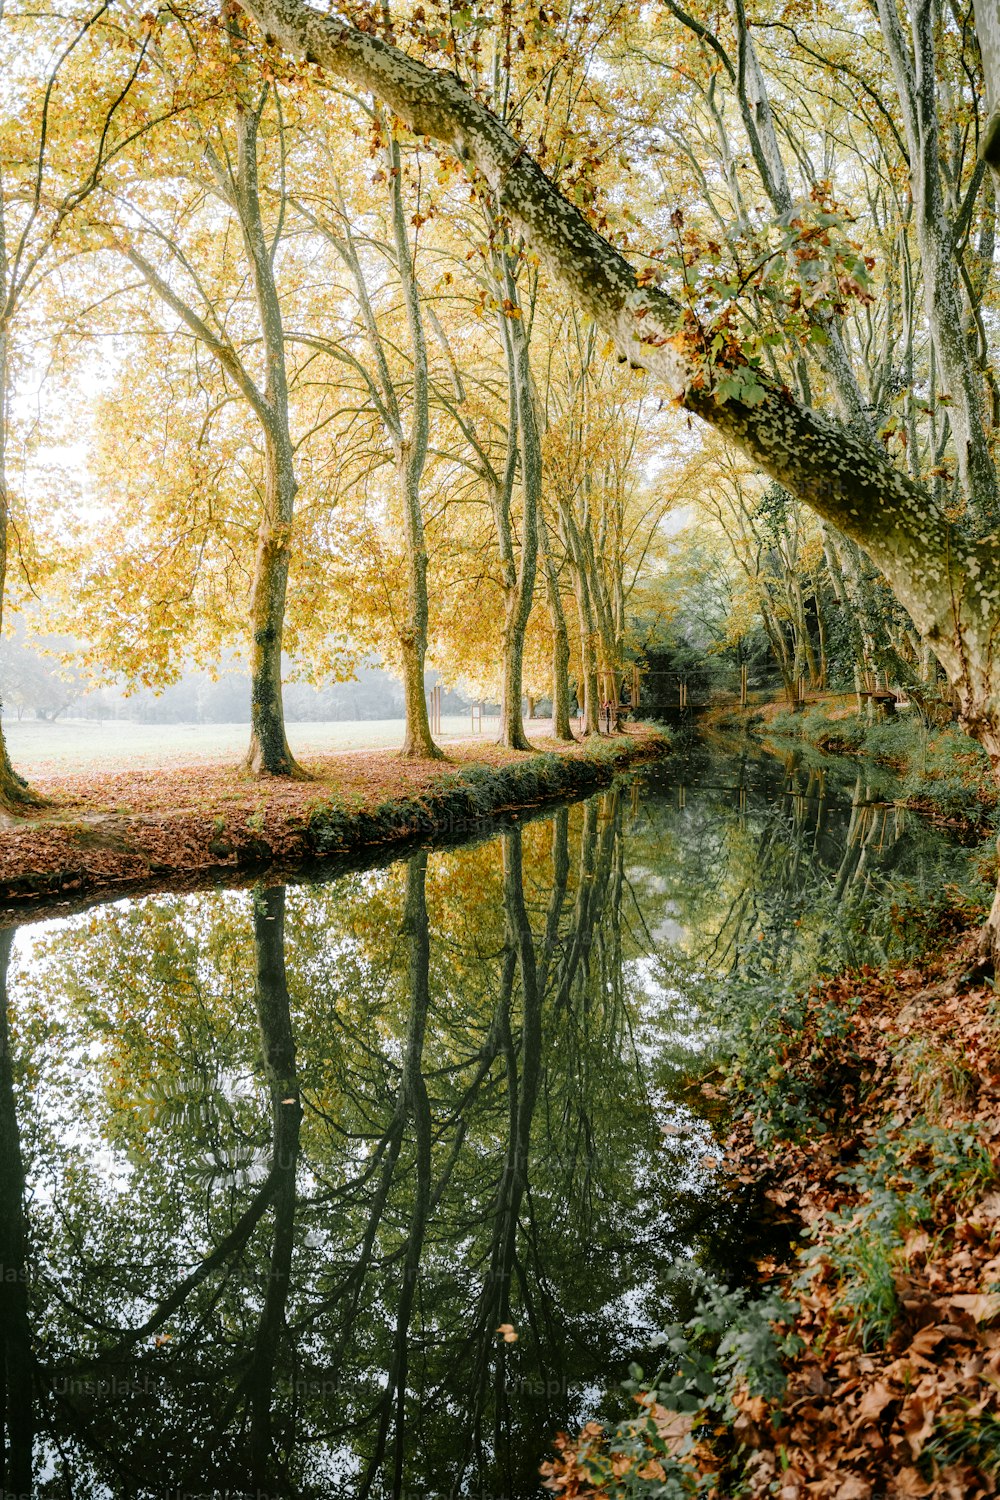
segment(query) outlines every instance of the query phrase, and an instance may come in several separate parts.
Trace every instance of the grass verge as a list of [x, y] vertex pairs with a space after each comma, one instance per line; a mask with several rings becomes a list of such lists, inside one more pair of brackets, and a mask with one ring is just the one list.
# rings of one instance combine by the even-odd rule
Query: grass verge
[[255, 780], [223, 766], [60, 780], [43, 789], [54, 799], [48, 808], [5, 829], [0, 836], [0, 909], [58, 909], [110, 891], [190, 888], [222, 880], [231, 883], [269, 867], [283, 872], [309, 861], [349, 856], [430, 836], [456, 837], [482, 830], [490, 817], [600, 787], [627, 766], [664, 755], [670, 746], [666, 734], [638, 724], [624, 734], [525, 754], [485, 745], [457, 747], [450, 762], [407, 762], [389, 752], [336, 756], [310, 766], [313, 781]]

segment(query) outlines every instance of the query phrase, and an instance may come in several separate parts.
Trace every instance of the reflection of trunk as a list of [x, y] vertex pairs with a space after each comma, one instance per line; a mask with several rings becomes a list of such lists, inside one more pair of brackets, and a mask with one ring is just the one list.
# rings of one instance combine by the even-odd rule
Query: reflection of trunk
[[394, 1426], [393, 1494], [401, 1494], [404, 1456], [409, 1331], [430, 1204], [431, 1148], [431, 1111], [421, 1064], [430, 1002], [430, 941], [426, 897], [427, 852], [421, 850], [408, 861], [406, 899], [402, 929], [409, 948], [409, 982], [410, 1008], [397, 1110], [413, 1117], [415, 1141], [415, 1165], [413, 1175], [413, 1197], [402, 1269], [402, 1283], [396, 1305], [396, 1326], [388, 1380], [380, 1412], [376, 1443], [358, 1495], [367, 1497], [379, 1473], [388, 1444], [390, 1426]]
[[293, 1245], [296, 1192], [295, 1187], [301, 1116], [284, 952], [285, 888], [276, 887], [254, 893], [254, 943], [256, 967], [256, 1003], [265, 1074], [270, 1094], [272, 1121], [272, 1167], [274, 1216], [271, 1251], [262, 1312], [257, 1327], [248, 1382], [251, 1471], [254, 1486], [261, 1495], [269, 1493], [273, 1470], [271, 1408], [275, 1361], [284, 1327]]
[[[474, 1322], [477, 1336], [476, 1362], [471, 1381], [470, 1415], [474, 1415], [469, 1437], [484, 1405], [491, 1360], [496, 1357], [495, 1375], [498, 1419], [505, 1400], [506, 1344], [502, 1342], [496, 1355], [495, 1328], [511, 1320], [510, 1288], [517, 1257], [517, 1240], [521, 1207], [529, 1185], [529, 1153], [532, 1124], [541, 1081], [542, 1011], [535, 948], [524, 893], [522, 833], [520, 828], [502, 834], [505, 920], [505, 968], [514, 961], [521, 982], [522, 1012], [520, 1047], [515, 1046], [508, 1013], [503, 1017], [502, 1042], [506, 1063], [509, 1132], [503, 1172], [496, 1191], [488, 1268]], [[467, 1449], [456, 1483], [457, 1490], [470, 1456]]]
[[14, 931], [0, 930], [0, 1348], [3, 1364], [4, 1445], [0, 1473], [0, 1494], [27, 1497], [31, 1492], [34, 1424], [32, 1400], [32, 1358], [26, 1280], [26, 1227], [24, 1209], [25, 1177], [16, 1112], [8, 1018], [7, 974]]
[[540, 995], [544, 996], [551, 967], [559, 947], [559, 926], [568, 883], [569, 869], [569, 847], [568, 843], [569, 811], [567, 807], [559, 807], [554, 814], [552, 821], [552, 888], [549, 901], [543, 945], [538, 970], [538, 987]]

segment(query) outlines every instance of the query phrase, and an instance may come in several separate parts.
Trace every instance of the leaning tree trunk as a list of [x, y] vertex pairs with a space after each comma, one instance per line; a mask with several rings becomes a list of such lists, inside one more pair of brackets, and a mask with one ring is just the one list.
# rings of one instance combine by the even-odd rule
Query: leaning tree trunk
[[[9, 502], [6, 484], [7, 392], [8, 372], [7, 363], [8, 335], [0, 330], [0, 632], [2, 632], [7, 561], [7, 537], [9, 526]], [[23, 813], [28, 807], [38, 804], [41, 799], [31, 792], [25, 780], [17, 774], [11, 764], [2, 725], [0, 721], [0, 811]]]

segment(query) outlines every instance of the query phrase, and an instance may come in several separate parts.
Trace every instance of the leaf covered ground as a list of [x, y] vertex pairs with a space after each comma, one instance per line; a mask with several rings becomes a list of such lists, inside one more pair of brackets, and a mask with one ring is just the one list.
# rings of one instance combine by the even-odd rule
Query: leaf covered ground
[[737, 1181], [763, 1180], [772, 1209], [790, 1228], [790, 1250], [762, 1263], [756, 1327], [743, 1297], [729, 1298], [728, 1330], [712, 1344], [714, 1366], [696, 1348], [714, 1327], [705, 1312], [685, 1328], [686, 1347], [675, 1340], [660, 1376], [635, 1388], [642, 1416], [610, 1434], [592, 1425], [574, 1440], [563, 1436], [546, 1480], [562, 1496], [778, 1496], [782, 1500], [909, 1500], [932, 1495], [967, 1500], [1000, 1494], [1000, 1009], [992, 983], [975, 975], [975, 937], [966, 934], [933, 960], [883, 973], [864, 971], [829, 980], [773, 1025], [767, 1041], [748, 1051], [727, 1085], [738, 1120], [725, 1142], [725, 1168]]
[[660, 753], [667, 743], [659, 732], [637, 724], [622, 735], [567, 746], [553, 740], [538, 740], [536, 756], [481, 742], [451, 746], [446, 761], [406, 761], [396, 752], [374, 750], [308, 759], [309, 781], [253, 777], [228, 762], [203, 762], [192, 766], [39, 777], [33, 787], [48, 801], [28, 818], [6, 818], [0, 828], [0, 905], [57, 896], [74, 898], [111, 888], [192, 883], [263, 865], [289, 866], [301, 860], [415, 836], [464, 816], [501, 811], [590, 784], [595, 771]]

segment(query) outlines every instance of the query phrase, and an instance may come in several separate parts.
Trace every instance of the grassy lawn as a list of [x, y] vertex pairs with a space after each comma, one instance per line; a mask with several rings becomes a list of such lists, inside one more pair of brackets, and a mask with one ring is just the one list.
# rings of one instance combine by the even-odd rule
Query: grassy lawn
[[[144, 724], [122, 721], [61, 720], [54, 722], [4, 720], [3, 727], [14, 764], [28, 777], [57, 772], [126, 770], [239, 761], [245, 752], [250, 732], [247, 724]], [[400, 719], [293, 723], [288, 726], [289, 743], [297, 757], [372, 749], [398, 749], [404, 742], [404, 721]], [[499, 719], [484, 718], [482, 734], [472, 735], [469, 714], [443, 716], [440, 740], [445, 744], [463, 740], [488, 741], [497, 736]], [[539, 736], [549, 732], [549, 721], [541, 719], [527, 728]]]

